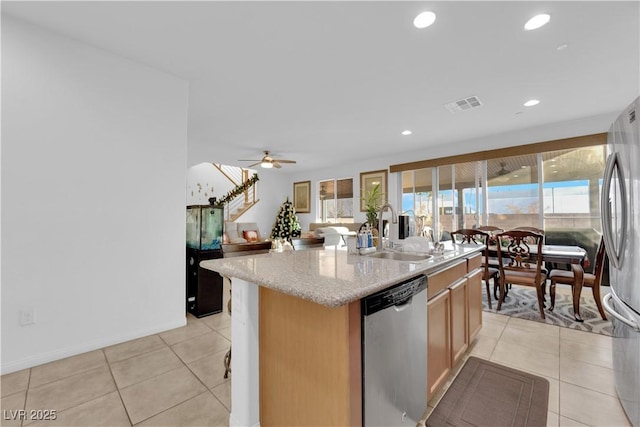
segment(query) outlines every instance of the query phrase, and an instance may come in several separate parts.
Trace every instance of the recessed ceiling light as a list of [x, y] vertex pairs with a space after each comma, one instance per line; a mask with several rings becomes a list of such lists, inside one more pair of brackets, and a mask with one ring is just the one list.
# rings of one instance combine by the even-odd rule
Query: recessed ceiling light
[[564, 50], [568, 48], [568, 44], [562, 44], [558, 45], [556, 49], [559, 51], [560, 51]]
[[420, 13], [414, 20], [413, 23], [416, 28], [422, 29], [427, 27], [431, 25], [435, 22], [436, 17], [435, 13], [429, 11]]
[[523, 105], [526, 107], [534, 106], [538, 104], [539, 104], [540, 101], [536, 99], [533, 99], [526, 101]]
[[540, 14], [535, 16], [530, 19], [525, 23], [524, 28], [526, 30], [533, 30], [539, 28], [548, 23], [550, 19], [550, 15], [546, 14]]
[[407, 136], [412, 134], [412, 131], [408, 130], [404, 130], [402, 133], [402, 135]]

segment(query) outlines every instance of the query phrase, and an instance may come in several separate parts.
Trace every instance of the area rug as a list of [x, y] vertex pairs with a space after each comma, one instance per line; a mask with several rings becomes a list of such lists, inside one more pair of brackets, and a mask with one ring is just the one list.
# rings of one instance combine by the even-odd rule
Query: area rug
[[454, 426], [546, 426], [548, 405], [549, 382], [544, 378], [474, 357], [469, 357], [460, 372], [426, 421], [427, 427]]
[[[573, 309], [571, 291], [568, 286], [556, 286], [556, 305], [553, 312], [545, 311], [546, 319], [542, 319], [539, 312], [536, 292], [535, 288], [514, 285], [509, 291], [499, 312], [496, 311], [497, 301], [492, 297], [492, 309], [488, 308], [486, 289], [483, 285], [483, 310], [503, 315], [579, 330], [611, 336], [612, 332], [612, 325], [609, 320], [605, 321], [601, 318], [590, 289], [584, 289], [581, 296], [580, 307], [580, 313], [584, 323], [576, 322], [573, 316]], [[608, 292], [608, 287], [602, 287], [601, 292], [603, 298]], [[546, 301], [548, 306], [550, 300], [547, 287]]]

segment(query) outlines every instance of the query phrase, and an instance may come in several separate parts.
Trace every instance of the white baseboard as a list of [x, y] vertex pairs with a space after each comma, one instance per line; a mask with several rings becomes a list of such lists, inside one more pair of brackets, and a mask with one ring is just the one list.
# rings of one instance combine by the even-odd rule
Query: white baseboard
[[98, 339], [73, 346], [44, 353], [32, 356], [13, 362], [0, 364], [0, 374], [2, 375], [28, 368], [95, 350], [139, 338], [163, 332], [186, 325], [186, 315], [184, 318], [151, 328], [132, 331], [126, 334], [112, 337]]
[[[230, 413], [229, 420], [229, 427], [248, 427], [243, 424], [242, 425], [238, 419], [234, 417], [233, 413]], [[260, 423], [259, 422], [250, 427], [260, 427]]]

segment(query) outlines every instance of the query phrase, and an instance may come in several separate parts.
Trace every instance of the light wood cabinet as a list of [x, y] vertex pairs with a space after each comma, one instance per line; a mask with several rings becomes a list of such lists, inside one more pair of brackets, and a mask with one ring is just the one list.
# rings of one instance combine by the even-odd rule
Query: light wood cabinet
[[360, 300], [337, 308], [331, 308], [265, 288], [260, 286], [259, 324], [260, 426], [316, 426], [321, 425], [360, 426], [362, 422], [361, 330]]
[[451, 312], [450, 295], [448, 291], [444, 291], [431, 299], [427, 302], [428, 326], [427, 378], [428, 384], [428, 391], [427, 398], [429, 398], [446, 380], [451, 368], [451, 345], [450, 322]]
[[455, 366], [462, 357], [469, 346], [469, 284], [467, 278], [463, 278], [449, 287], [451, 310], [450, 324], [451, 344], [451, 366]]
[[482, 297], [483, 299], [482, 290], [482, 269], [476, 269], [468, 275], [468, 318], [469, 344], [473, 341], [478, 334], [482, 327]]
[[428, 400], [443, 386], [452, 369], [461, 359], [482, 326], [482, 284], [481, 255], [480, 254], [459, 262], [428, 278], [429, 289], [428, 312]]
[[[258, 330], [259, 354], [259, 389], [251, 392], [258, 393], [260, 425], [265, 427], [291, 425], [302, 426], [325, 425], [362, 426], [362, 389], [361, 302], [357, 301], [335, 308], [331, 308], [263, 287], [259, 287]], [[463, 355], [481, 325], [481, 276], [478, 261], [474, 255], [458, 260], [428, 276], [427, 297], [428, 334], [427, 373], [428, 389], [425, 401], [441, 388], [447, 380], [452, 368]]]

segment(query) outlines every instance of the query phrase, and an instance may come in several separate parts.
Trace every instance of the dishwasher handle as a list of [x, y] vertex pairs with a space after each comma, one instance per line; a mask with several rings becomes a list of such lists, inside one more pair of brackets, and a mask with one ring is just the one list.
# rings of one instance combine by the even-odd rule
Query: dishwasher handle
[[408, 308], [413, 299], [413, 295], [403, 301], [397, 303], [393, 306], [395, 311], [399, 312], [403, 311]]
[[423, 291], [427, 288], [427, 279], [425, 275], [421, 275], [405, 281], [373, 294], [362, 299], [361, 308], [363, 316], [367, 316], [389, 307], [394, 307], [396, 311], [400, 311], [409, 306], [413, 296]]

